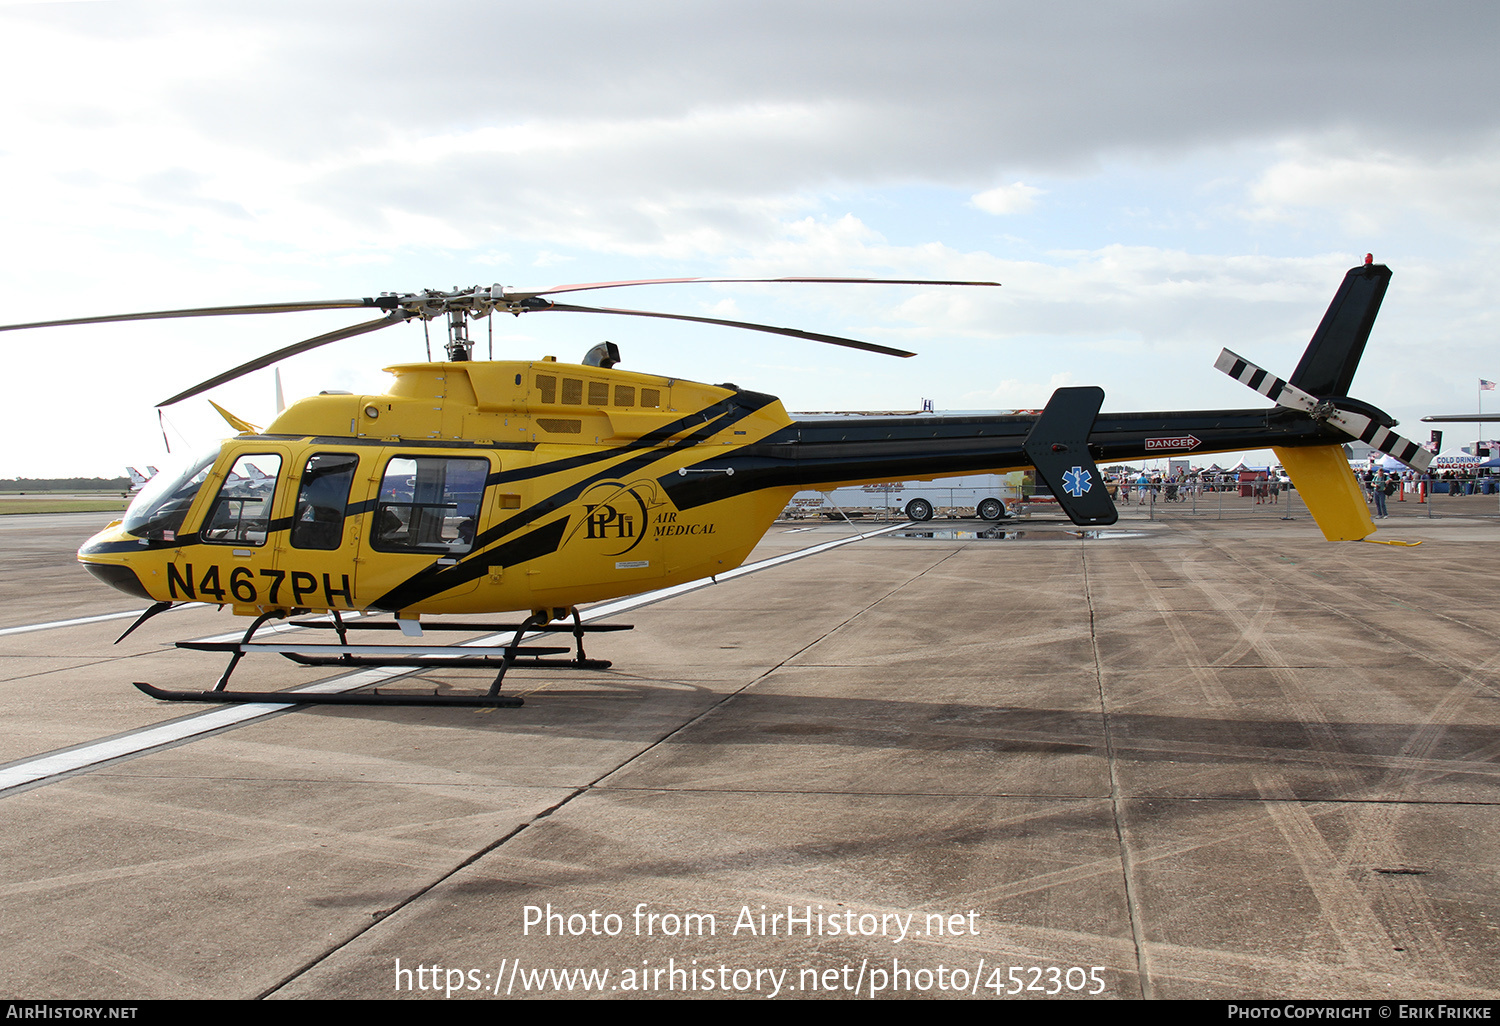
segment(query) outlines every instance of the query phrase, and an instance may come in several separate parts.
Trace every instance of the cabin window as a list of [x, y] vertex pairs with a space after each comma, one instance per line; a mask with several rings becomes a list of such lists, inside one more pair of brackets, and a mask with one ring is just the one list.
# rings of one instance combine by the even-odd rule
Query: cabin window
[[387, 464], [375, 510], [371, 544], [376, 550], [394, 552], [418, 552], [439, 555], [468, 553], [478, 530], [478, 514], [490, 465], [485, 459], [397, 456]]
[[271, 510], [282, 460], [278, 454], [246, 454], [237, 458], [231, 467], [205, 520], [199, 535], [203, 541], [227, 544], [264, 545], [269, 531]]
[[357, 455], [318, 453], [309, 459], [302, 473], [290, 534], [291, 546], [302, 549], [335, 550], [341, 546], [348, 498], [358, 464]]

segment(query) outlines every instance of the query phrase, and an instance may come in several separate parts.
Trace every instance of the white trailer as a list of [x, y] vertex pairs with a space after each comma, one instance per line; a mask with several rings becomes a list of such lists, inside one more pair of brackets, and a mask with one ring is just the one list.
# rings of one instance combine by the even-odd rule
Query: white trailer
[[1024, 472], [1006, 474], [972, 475], [926, 481], [896, 482], [842, 487], [827, 492], [807, 491], [797, 493], [788, 509], [792, 516], [814, 515], [840, 520], [843, 515], [856, 518], [892, 513], [918, 521], [926, 521], [935, 517], [976, 517], [991, 521], [1001, 520], [1022, 501]]

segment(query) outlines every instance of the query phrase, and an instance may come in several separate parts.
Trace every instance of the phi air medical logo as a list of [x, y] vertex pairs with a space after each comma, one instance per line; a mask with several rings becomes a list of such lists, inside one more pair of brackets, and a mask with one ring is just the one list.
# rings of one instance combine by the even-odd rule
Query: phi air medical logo
[[575, 523], [566, 540], [580, 539], [604, 544], [603, 555], [619, 555], [629, 552], [639, 544], [651, 519], [651, 509], [663, 503], [658, 497], [656, 482], [646, 479], [628, 483], [616, 481], [600, 482], [590, 487], [580, 496], [579, 501], [585, 512], [582, 520]]
[[1075, 466], [1063, 474], [1063, 486], [1065, 491], [1076, 499], [1090, 490], [1092, 486], [1091, 473], [1080, 466]]

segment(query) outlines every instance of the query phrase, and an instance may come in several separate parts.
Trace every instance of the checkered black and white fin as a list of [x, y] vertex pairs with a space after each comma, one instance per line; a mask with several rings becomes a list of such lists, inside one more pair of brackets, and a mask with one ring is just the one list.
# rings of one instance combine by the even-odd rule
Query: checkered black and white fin
[[1401, 436], [1362, 414], [1336, 409], [1319, 409], [1320, 403], [1316, 397], [1225, 349], [1221, 351], [1215, 367], [1282, 406], [1321, 417], [1341, 430], [1420, 472], [1426, 472], [1434, 455], [1416, 443]]

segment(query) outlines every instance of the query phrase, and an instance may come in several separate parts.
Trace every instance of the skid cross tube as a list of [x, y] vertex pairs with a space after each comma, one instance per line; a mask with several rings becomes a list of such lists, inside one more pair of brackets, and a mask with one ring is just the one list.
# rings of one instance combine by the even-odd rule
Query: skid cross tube
[[239, 645], [235, 650], [225, 670], [213, 688], [214, 692], [223, 692], [235, 668], [245, 653], [253, 635], [264, 623], [273, 618], [283, 618], [287, 615], [286, 611], [273, 609], [262, 614], [256, 618], [244, 635]]

